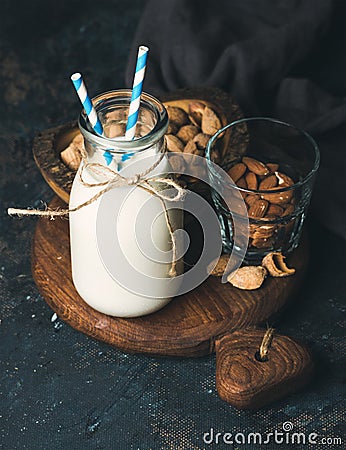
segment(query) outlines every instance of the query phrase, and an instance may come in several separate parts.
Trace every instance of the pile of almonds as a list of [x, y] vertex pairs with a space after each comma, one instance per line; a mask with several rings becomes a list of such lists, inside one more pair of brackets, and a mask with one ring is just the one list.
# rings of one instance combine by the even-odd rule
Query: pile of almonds
[[[169, 160], [173, 170], [179, 173], [184, 173], [186, 163], [193, 164], [193, 159], [192, 155], [204, 156], [207, 144], [211, 136], [217, 132], [223, 126], [219, 116], [209, 103], [204, 103], [201, 101], [191, 101], [188, 105], [187, 111], [180, 107], [176, 106], [166, 105], [169, 121], [166, 137], [166, 142], [168, 151], [178, 153], [184, 153], [192, 156], [189, 158], [181, 158], [172, 156]], [[77, 170], [81, 159], [81, 148], [83, 144], [82, 136], [79, 132], [76, 137], [66, 149], [60, 153], [61, 158], [66, 165], [73, 170]], [[119, 122], [119, 117], [112, 117], [107, 132], [108, 136], [113, 137], [124, 134], [125, 125]], [[215, 163], [219, 160], [216, 148], [212, 156]], [[196, 182], [197, 178], [189, 177], [187, 182]], [[205, 175], [204, 173], [200, 173], [195, 167], [199, 176]], [[204, 166], [199, 169], [203, 170]]]
[[[229, 282], [234, 286], [240, 289], [247, 290], [253, 290], [260, 287], [267, 276], [269, 275], [273, 277], [285, 277], [293, 275], [295, 272], [295, 268], [289, 268], [285, 262], [285, 258], [281, 252], [271, 252], [263, 258], [261, 265], [257, 266], [244, 266], [233, 272], [228, 275], [227, 280]], [[229, 259], [229, 255], [225, 254], [220, 256], [215, 266], [215, 260], [210, 265], [210, 269], [208, 268], [210, 275], [221, 277], [225, 272]]]
[[71, 170], [77, 171], [81, 161], [82, 157], [82, 151], [84, 147], [84, 143], [82, 134], [80, 132], [73, 138], [68, 147], [67, 147], [59, 154], [62, 160]]
[[[249, 246], [257, 248], [268, 248], [273, 245], [279, 232], [283, 241], [293, 226], [293, 222], [289, 220], [295, 208], [295, 201], [292, 190], [280, 192], [274, 192], [280, 189], [292, 186], [295, 182], [287, 175], [279, 170], [279, 164], [275, 163], [264, 163], [256, 159], [245, 156], [229, 169], [228, 174], [238, 187], [245, 189], [268, 191], [264, 193], [251, 193], [241, 192], [246, 204], [250, 221], [250, 239]], [[283, 218], [287, 216], [289, 221], [281, 223], [274, 223], [279, 218]]]
[[[176, 106], [166, 106], [169, 119], [169, 124], [166, 136], [166, 142], [168, 151], [178, 153], [182, 153], [200, 156], [204, 156], [206, 147], [210, 137], [218, 131], [222, 126], [220, 118], [216, 112], [208, 105], [199, 101], [191, 101], [188, 106], [188, 112], [181, 108]], [[169, 160], [173, 169], [179, 173], [183, 173], [187, 160], [189, 164], [193, 163], [192, 159], [181, 158], [172, 156]], [[214, 154], [213, 157], [218, 160], [218, 155]], [[196, 181], [196, 179], [189, 179], [189, 181]]]

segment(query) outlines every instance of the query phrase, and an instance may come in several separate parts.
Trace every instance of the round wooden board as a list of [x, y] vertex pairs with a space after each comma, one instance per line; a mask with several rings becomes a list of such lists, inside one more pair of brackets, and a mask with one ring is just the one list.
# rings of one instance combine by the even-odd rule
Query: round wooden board
[[[259, 290], [251, 291], [243, 291], [233, 287], [228, 283], [222, 285], [220, 278], [210, 277], [196, 289], [171, 301], [166, 307], [154, 314], [138, 318], [126, 319], [111, 317], [98, 312], [86, 304], [74, 289], [71, 273], [68, 221], [64, 219], [49, 220], [42, 217], [38, 222], [33, 242], [32, 259], [32, 270], [34, 279], [40, 292], [50, 307], [57, 313], [59, 317], [76, 329], [90, 336], [129, 352], [139, 352], [160, 355], [191, 356], [201, 356], [214, 352], [214, 341], [224, 334], [245, 327], [264, 323], [278, 313], [297, 290], [302, 280], [307, 264], [308, 255], [306, 239], [288, 259], [289, 264], [296, 268], [296, 275], [286, 278], [268, 278]], [[55, 196], [50, 206], [54, 208], [65, 206], [62, 200]]]

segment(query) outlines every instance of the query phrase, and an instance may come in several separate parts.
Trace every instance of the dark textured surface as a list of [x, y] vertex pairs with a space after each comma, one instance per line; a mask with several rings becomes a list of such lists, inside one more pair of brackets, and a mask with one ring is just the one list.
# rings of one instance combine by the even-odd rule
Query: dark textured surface
[[[111, 88], [124, 86], [123, 78], [131, 40], [144, 1], [52, 2], [45, 1], [17, 2], [3, 0], [0, 33], [0, 118], [0, 319], [1, 364], [0, 405], [0, 447], [6, 449], [144, 449], [261, 448], [255, 445], [208, 445], [203, 443], [203, 433], [213, 428], [220, 432], [268, 432], [282, 429], [282, 422], [291, 421], [295, 430], [307, 433], [316, 432], [321, 437], [342, 436], [344, 383], [343, 348], [346, 281], [345, 276], [346, 242], [323, 229], [311, 216], [309, 225], [312, 247], [311, 265], [303, 288], [284, 318], [275, 324], [281, 332], [302, 340], [310, 346], [317, 366], [316, 378], [304, 390], [258, 412], [239, 412], [218, 398], [215, 387], [215, 358], [188, 359], [158, 358], [123, 353], [78, 333], [58, 319], [51, 322], [52, 312], [39, 295], [31, 277], [30, 264], [30, 247], [36, 219], [9, 219], [5, 213], [7, 206], [38, 206], [42, 200], [51, 200], [52, 193], [41, 177], [32, 159], [31, 146], [35, 131], [61, 124], [76, 117], [80, 109], [68, 77], [75, 69], [83, 72], [92, 95]], [[344, 43], [329, 48], [340, 65]], [[303, 446], [280, 444], [262, 448], [299, 449]], [[336, 445], [315, 445], [310, 448], [342, 448]], [[340, 93], [343, 84], [339, 80], [336, 84]]]

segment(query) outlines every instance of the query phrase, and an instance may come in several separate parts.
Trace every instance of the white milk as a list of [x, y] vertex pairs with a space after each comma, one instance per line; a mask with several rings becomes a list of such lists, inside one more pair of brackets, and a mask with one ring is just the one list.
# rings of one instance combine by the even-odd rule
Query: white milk
[[[171, 278], [168, 273], [171, 268], [171, 246], [171, 238], [163, 211], [163, 205], [159, 198], [137, 186], [125, 186], [114, 188], [95, 201], [75, 212], [69, 214], [72, 269], [72, 278], [78, 293], [90, 306], [105, 314], [121, 317], [134, 317], [152, 313], [162, 308], [179, 292], [179, 277]], [[135, 153], [127, 160], [118, 165], [122, 155], [117, 153], [109, 167], [127, 178], [142, 172], [151, 166], [160, 156], [163, 135], [167, 127], [167, 114], [162, 104], [147, 94], [142, 94], [142, 102], [140, 121], [145, 142], [138, 151], [139, 142], [121, 144], [129, 154], [131, 150], [127, 145], [133, 145]], [[130, 96], [132, 92], [118, 91], [99, 95], [94, 101], [97, 110], [97, 99], [101, 105], [98, 112], [102, 119], [106, 131], [107, 123], [115, 124], [120, 123], [122, 110], [116, 109], [121, 102], [120, 97]], [[106, 166], [103, 150], [113, 143], [106, 139], [96, 137], [89, 133], [82, 113], [80, 120], [80, 126], [84, 136], [89, 163], [98, 163]], [[83, 162], [74, 180], [70, 196], [70, 208], [76, 207], [100, 192], [106, 186], [86, 187], [81, 181], [79, 175]], [[168, 160], [164, 157], [157, 167], [147, 177], [161, 176], [168, 170]], [[91, 184], [104, 181], [104, 177], [93, 174], [86, 168], [83, 172], [83, 180]], [[169, 212], [173, 229], [180, 228], [182, 215], [176, 210]], [[148, 229], [148, 222], [153, 225]], [[145, 141], [148, 136], [151, 141]]]
[[[165, 306], [171, 299], [166, 295], [168, 274], [172, 264], [153, 261], [154, 254], [143, 255], [142, 246], [148, 244], [136, 236], [135, 223], [142, 220], [138, 215], [142, 206], [149, 200], [145, 212], [147, 221], [148, 215], [153, 223], [152, 234], [153, 244], [164, 253], [171, 249], [171, 239], [163, 211], [163, 205], [159, 199], [139, 187], [116, 187], [108, 192], [109, 200], [114, 206], [113, 210], [109, 209], [109, 221], [114, 223], [122, 252], [135, 270], [147, 275], [146, 286], [134, 286], [135, 279], [131, 279], [131, 271], [126, 281], [127, 286], [123, 287], [112, 276], [100, 252], [99, 239], [112, 240], [114, 235], [97, 237], [97, 216], [101, 198], [77, 211], [70, 214], [70, 233], [72, 268], [72, 277], [76, 288], [81, 297], [92, 307], [103, 313], [120, 317], [132, 317], [148, 314], [156, 311]], [[99, 192], [103, 187], [86, 187], [81, 183], [78, 173], [74, 181], [70, 196], [70, 209], [86, 201]], [[162, 283], [155, 287], [155, 298], [151, 297], [151, 277], [163, 278]], [[170, 211], [170, 219], [175, 228], [180, 220], [180, 213]], [[83, 176], [84, 180], [91, 183], [99, 181], [84, 169]], [[154, 173], [165, 171], [167, 162], [164, 159]], [[139, 295], [130, 291], [139, 287], [146, 292], [146, 296]], [[114, 215], [121, 204], [121, 208], [116, 222]], [[130, 164], [119, 173], [126, 174], [126, 170], [131, 168]], [[114, 261], [119, 257], [114, 253]], [[133, 171], [127, 170], [132, 176]], [[144, 239], [150, 239], [149, 235]]]

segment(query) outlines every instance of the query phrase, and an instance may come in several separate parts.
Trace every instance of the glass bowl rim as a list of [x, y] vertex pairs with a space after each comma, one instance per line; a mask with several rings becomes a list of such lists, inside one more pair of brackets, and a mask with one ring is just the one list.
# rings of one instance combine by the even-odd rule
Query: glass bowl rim
[[206, 149], [206, 157], [208, 169], [214, 176], [218, 176], [218, 173], [213, 170], [213, 164], [217, 165], [224, 170], [222, 167], [212, 161], [210, 157], [211, 147], [221, 134], [233, 126], [243, 123], [262, 120], [262, 121], [274, 123], [288, 127], [296, 130], [307, 138], [307, 140], [311, 143], [315, 153], [315, 157], [312, 169], [309, 172], [303, 179], [294, 183], [293, 185], [276, 189], [258, 190], [239, 187], [234, 182], [229, 184], [234, 188], [242, 192], [253, 194], [265, 194], [267, 195], [290, 191], [302, 186], [306, 184], [315, 174], [319, 168], [320, 160], [320, 154], [318, 146], [316, 142], [309, 133], [296, 126], [280, 120], [271, 117], [261, 116], [255, 116], [253, 117], [247, 117], [231, 122], [220, 129], [209, 139]]

